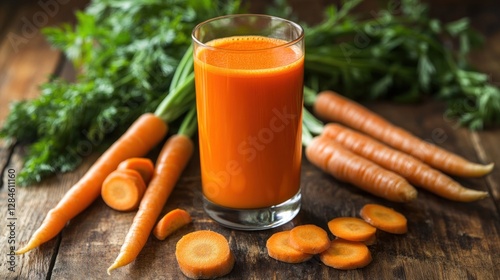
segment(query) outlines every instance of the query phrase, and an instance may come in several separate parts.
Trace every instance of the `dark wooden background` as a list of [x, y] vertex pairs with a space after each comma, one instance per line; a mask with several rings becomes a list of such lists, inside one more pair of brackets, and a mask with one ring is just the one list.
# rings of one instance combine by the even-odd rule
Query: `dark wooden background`
[[[447, 201], [421, 190], [417, 201], [407, 204], [389, 203], [359, 191], [326, 175], [304, 160], [302, 174], [303, 208], [294, 221], [276, 229], [259, 232], [245, 232], [226, 229], [212, 222], [202, 210], [198, 156], [194, 156], [165, 207], [164, 212], [179, 207], [186, 209], [193, 216], [194, 222], [163, 241], [150, 238], [137, 260], [107, 277], [106, 269], [116, 257], [134, 214], [114, 212], [99, 199], [80, 215], [70, 222], [60, 235], [38, 248], [24, 255], [15, 257], [15, 272], [10, 272], [8, 262], [7, 193], [7, 169], [21, 170], [24, 147], [20, 145], [9, 145], [0, 139], [0, 170], [1, 174], [0, 201], [0, 279], [184, 279], [176, 264], [174, 254], [175, 244], [182, 235], [198, 229], [210, 229], [221, 233], [228, 238], [236, 259], [234, 270], [224, 279], [498, 279], [500, 275], [500, 173], [498, 165], [491, 174], [483, 178], [457, 180], [465, 185], [490, 192], [490, 197], [482, 201], [466, 204]], [[365, 203], [379, 203], [392, 207], [405, 214], [409, 221], [409, 232], [402, 236], [379, 233], [377, 244], [370, 246], [374, 261], [366, 268], [350, 271], [339, 271], [322, 265], [317, 258], [301, 264], [287, 264], [278, 262], [268, 257], [265, 248], [265, 241], [274, 232], [305, 223], [314, 223], [326, 229], [327, 221], [338, 216], [355, 216]], [[11, 100], [36, 97], [39, 93], [37, 86], [53, 74], [71, 79], [75, 74], [62, 54], [50, 47], [38, 31], [25, 35], [20, 42], [12, 36], [22, 34], [23, 24], [43, 10], [37, 1], [1, 1], [0, 6], [0, 125], [8, 113], [8, 105]], [[471, 160], [485, 163], [493, 161], [500, 165], [500, 128], [477, 132], [457, 127], [443, 116], [444, 104], [429, 101], [414, 105], [399, 105], [382, 102], [366, 104], [370, 108], [420, 137], [434, 142]], [[500, 85], [500, 6], [497, 1], [471, 0], [440, 0], [431, 2], [431, 15], [446, 20], [454, 20], [469, 15], [473, 26], [479, 29], [487, 38], [485, 47], [472, 55], [474, 64]], [[48, 211], [83, 174], [98, 155], [94, 154], [76, 171], [49, 179], [37, 186], [16, 189], [16, 245], [24, 244], [40, 224]], [[74, 21], [74, 11], [84, 7], [88, 1], [81, 0], [59, 5], [59, 10], [39, 27]], [[331, 0], [296, 1], [291, 1], [302, 17], [312, 22], [317, 21], [322, 8]], [[266, 0], [251, 2], [257, 12], [262, 8]], [[371, 2], [362, 7], [369, 10], [375, 4]]]

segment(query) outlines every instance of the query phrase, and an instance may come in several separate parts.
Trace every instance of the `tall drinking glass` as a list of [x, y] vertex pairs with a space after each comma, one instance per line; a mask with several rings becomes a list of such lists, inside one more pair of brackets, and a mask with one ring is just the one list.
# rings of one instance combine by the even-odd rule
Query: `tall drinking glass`
[[212, 19], [198, 25], [193, 31], [195, 76], [201, 164], [202, 187], [205, 211], [211, 218], [228, 227], [245, 230], [257, 230], [275, 227], [291, 220], [299, 212], [301, 204], [300, 181], [301, 153], [301, 123], [302, 119], [304, 55], [303, 29], [295, 23], [284, 19], [265, 15], [237, 14]]

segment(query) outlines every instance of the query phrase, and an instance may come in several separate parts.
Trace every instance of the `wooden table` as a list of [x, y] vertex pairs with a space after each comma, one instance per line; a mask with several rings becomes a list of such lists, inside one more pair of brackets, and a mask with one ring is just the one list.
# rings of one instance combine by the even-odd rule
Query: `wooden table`
[[[500, 172], [498, 165], [490, 175], [476, 179], [456, 179], [462, 184], [490, 192], [490, 197], [481, 201], [467, 204], [448, 201], [421, 190], [418, 199], [408, 204], [390, 203], [366, 194], [325, 174], [304, 159], [302, 166], [303, 207], [298, 216], [291, 222], [279, 228], [260, 232], [243, 232], [223, 228], [208, 218], [202, 209], [198, 155], [194, 156], [165, 207], [164, 212], [179, 207], [186, 209], [193, 216], [194, 222], [162, 242], [151, 237], [135, 262], [106, 276], [106, 269], [116, 257], [135, 213], [119, 213], [110, 209], [99, 199], [67, 225], [57, 237], [25, 255], [12, 257], [13, 262], [9, 264], [9, 236], [14, 235], [17, 248], [26, 242], [41, 222], [47, 212], [82, 175], [98, 155], [94, 154], [73, 172], [48, 179], [39, 185], [27, 188], [16, 187], [15, 220], [7, 220], [8, 203], [7, 180], [9, 172], [17, 172], [22, 168], [23, 145], [8, 145], [4, 140], [0, 144], [0, 168], [3, 185], [0, 189], [0, 279], [185, 279], [176, 265], [174, 254], [176, 242], [182, 235], [195, 230], [208, 229], [219, 232], [228, 238], [236, 259], [236, 265], [226, 279], [331, 279], [339, 278], [363, 279], [498, 279], [500, 275]], [[316, 258], [301, 264], [280, 263], [268, 257], [265, 248], [266, 239], [273, 233], [299, 224], [314, 223], [326, 229], [326, 222], [337, 216], [355, 216], [365, 203], [379, 203], [392, 207], [408, 216], [409, 232], [402, 236], [379, 233], [377, 243], [370, 247], [374, 261], [364, 269], [341, 271], [326, 267]], [[43, 11], [36, 1], [2, 1], [0, 7], [0, 124], [8, 112], [8, 103], [12, 100], [35, 97], [39, 94], [37, 86], [48, 78], [49, 73], [72, 78], [72, 69], [59, 52], [50, 48], [38, 31], [16, 38], [12, 36], [22, 34], [23, 19], [32, 19], [37, 12]], [[474, 161], [500, 163], [500, 128], [477, 132], [455, 127], [455, 123], [443, 117], [444, 104], [430, 101], [415, 105], [397, 105], [384, 102], [365, 104], [370, 108], [417, 135]], [[481, 29], [488, 37], [486, 48], [474, 56], [476, 63], [496, 80], [500, 80], [500, 20], [495, 13], [500, 6], [493, 1], [468, 1], [457, 3], [442, 0], [432, 4], [432, 14], [447, 19], [454, 19], [466, 15], [471, 17], [473, 25]], [[60, 10], [53, 16], [48, 16], [44, 26], [73, 20], [74, 10], [85, 6], [86, 0], [59, 5]], [[9, 222], [15, 222], [15, 228], [9, 229]], [[14, 272], [8, 271], [12, 264]]]

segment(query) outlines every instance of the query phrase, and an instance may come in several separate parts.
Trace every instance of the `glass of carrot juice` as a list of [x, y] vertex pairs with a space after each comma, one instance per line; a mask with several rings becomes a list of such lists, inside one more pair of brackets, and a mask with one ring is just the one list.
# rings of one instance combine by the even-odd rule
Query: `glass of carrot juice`
[[259, 230], [279, 226], [291, 220], [299, 212], [301, 204], [300, 181], [301, 157], [301, 129], [303, 100], [304, 30], [296, 23], [269, 15], [239, 14], [215, 18], [199, 24], [193, 31], [194, 62], [202, 185], [204, 210], [214, 220], [227, 227], [243, 230]]

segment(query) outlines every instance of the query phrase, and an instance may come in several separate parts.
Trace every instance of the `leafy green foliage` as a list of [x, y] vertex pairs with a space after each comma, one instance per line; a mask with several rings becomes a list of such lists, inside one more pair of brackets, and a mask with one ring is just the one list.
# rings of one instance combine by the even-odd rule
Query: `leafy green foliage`
[[[488, 125], [500, 125], [500, 89], [489, 82], [488, 76], [474, 70], [467, 60], [470, 50], [481, 42], [480, 36], [471, 29], [467, 18], [444, 24], [436, 19], [430, 18], [427, 12], [428, 7], [416, 0], [388, 1], [387, 7], [366, 14], [356, 13], [352, 11], [361, 1], [359, 0], [345, 0], [339, 10], [333, 5], [326, 10], [325, 21], [315, 26], [305, 26], [306, 58], [306, 84], [316, 90], [332, 89], [355, 100], [366, 99], [391, 98], [403, 102], [414, 102], [425, 96], [433, 96], [448, 102], [446, 117], [457, 119], [459, 123], [473, 129], [480, 129]], [[284, 11], [283, 16], [287, 16], [290, 12], [283, 8], [274, 8], [272, 12]]]
[[74, 27], [66, 24], [60, 27], [43, 29], [45, 35], [52, 44], [62, 50], [80, 72], [75, 84], [56, 79], [42, 85], [40, 98], [16, 102], [12, 105], [10, 114], [0, 132], [0, 137], [11, 137], [27, 144], [28, 150], [23, 168], [18, 177], [18, 184], [23, 185], [32, 184], [51, 174], [70, 171], [80, 164], [81, 160], [92, 152], [109, 144], [110, 138], [123, 131], [142, 113], [154, 111], [167, 94], [173, 74], [186, 50], [191, 43], [190, 34], [195, 25], [203, 20], [227, 13], [233, 13], [239, 9], [239, 1], [179, 0], [94, 0], [84, 12], [77, 12], [77, 22]]

